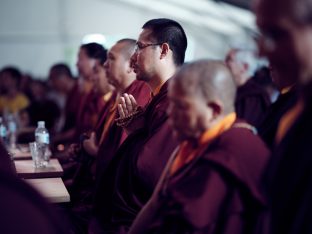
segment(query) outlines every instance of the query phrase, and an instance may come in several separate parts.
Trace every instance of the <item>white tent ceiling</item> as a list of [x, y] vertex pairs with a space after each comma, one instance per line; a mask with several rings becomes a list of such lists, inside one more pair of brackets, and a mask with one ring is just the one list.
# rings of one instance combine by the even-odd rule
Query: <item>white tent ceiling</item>
[[109, 47], [113, 42], [121, 37], [128, 37], [137, 38], [143, 23], [152, 18], [167, 17], [179, 21], [185, 29], [189, 39], [188, 60], [203, 58], [222, 58], [231, 44], [239, 43], [244, 44], [251, 41], [249, 36], [251, 32], [255, 30], [254, 17], [251, 12], [223, 3], [206, 0], [43, 0], [0, 0], [0, 67], [8, 65], [16, 65], [24, 71], [43, 77], [47, 74], [50, 66], [57, 62], [64, 61], [68, 63], [75, 69], [76, 54], [83, 37], [94, 33], [102, 33], [108, 40], [106, 46]]

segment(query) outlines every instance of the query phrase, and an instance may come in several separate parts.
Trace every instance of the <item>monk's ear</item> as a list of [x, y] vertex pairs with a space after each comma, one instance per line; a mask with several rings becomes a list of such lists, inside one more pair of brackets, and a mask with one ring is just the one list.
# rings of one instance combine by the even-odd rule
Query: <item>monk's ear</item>
[[208, 106], [212, 111], [212, 116], [214, 119], [218, 117], [222, 114], [223, 110], [223, 106], [221, 102], [217, 101], [213, 101], [211, 102], [210, 102], [207, 104]]
[[160, 59], [165, 58], [167, 55], [170, 49], [169, 44], [167, 43], [163, 43], [161, 46], [161, 52]]

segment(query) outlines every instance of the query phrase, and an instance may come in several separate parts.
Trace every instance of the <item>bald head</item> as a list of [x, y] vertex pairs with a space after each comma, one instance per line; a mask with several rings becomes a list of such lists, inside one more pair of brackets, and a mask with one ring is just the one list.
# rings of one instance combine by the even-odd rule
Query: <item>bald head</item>
[[130, 66], [130, 58], [134, 51], [136, 41], [132, 39], [123, 39], [118, 41], [115, 45], [112, 46], [108, 52], [107, 60], [104, 64], [104, 69], [105, 67], [107, 77], [109, 82], [119, 90], [121, 91], [125, 89], [136, 79], [136, 75], [133, 70]]
[[130, 60], [130, 58], [134, 52], [136, 44], [136, 40], [128, 38], [118, 40], [116, 44], [118, 44], [122, 45], [120, 51], [122, 53], [126, 60]]
[[182, 67], [173, 78], [170, 83], [168, 95], [169, 99], [169, 105], [168, 109], [169, 121], [178, 140], [182, 141], [187, 140], [196, 142], [205, 131], [210, 129], [224, 119], [229, 114], [234, 112], [234, 101], [236, 90], [236, 86], [229, 70], [221, 61], [203, 60], [184, 65]]
[[208, 102], [212, 100], [218, 100], [222, 103], [223, 107], [223, 114], [227, 114], [234, 111], [234, 103], [236, 92], [236, 86], [233, 80], [231, 73], [227, 67], [224, 63], [220, 61], [206, 60], [201, 60], [196, 62], [184, 65], [175, 76], [173, 80], [174, 85], [182, 90], [185, 94], [192, 95], [199, 95], [203, 98]]

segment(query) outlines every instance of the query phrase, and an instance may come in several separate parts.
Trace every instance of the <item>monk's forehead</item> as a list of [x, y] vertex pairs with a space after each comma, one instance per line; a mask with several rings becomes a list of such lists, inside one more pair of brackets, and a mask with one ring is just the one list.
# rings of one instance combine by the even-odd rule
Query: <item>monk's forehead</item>
[[143, 42], [143, 43], [146, 42], [150, 42], [154, 40], [154, 38], [153, 31], [150, 29], [142, 29], [142, 30], [139, 36], [138, 41]]

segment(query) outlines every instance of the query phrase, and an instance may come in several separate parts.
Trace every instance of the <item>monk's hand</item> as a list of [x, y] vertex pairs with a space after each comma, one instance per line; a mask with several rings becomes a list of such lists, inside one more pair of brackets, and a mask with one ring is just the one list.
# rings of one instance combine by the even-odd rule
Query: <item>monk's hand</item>
[[83, 141], [83, 144], [82, 142], [83, 147], [87, 153], [93, 156], [96, 156], [98, 152], [98, 146], [95, 132], [92, 132], [90, 136], [91, 137]]
[[143, 112], [144, 114], [144, 109], [138, 105], [135, 99], [132, 95], [125, 93], [120, 97], [118, 107], [119, 116], [116, 120], [116, 124], [124, 129], [127, 134], [129, 134], [143, 126], [144, 126], [144, 119]]
[[138, 105], [134, 97], [130, 94], [124, 93], [120, 98], [118, 106], [119, 117], [122, 118], [128, 117], [136, 111], [138, 107]]

